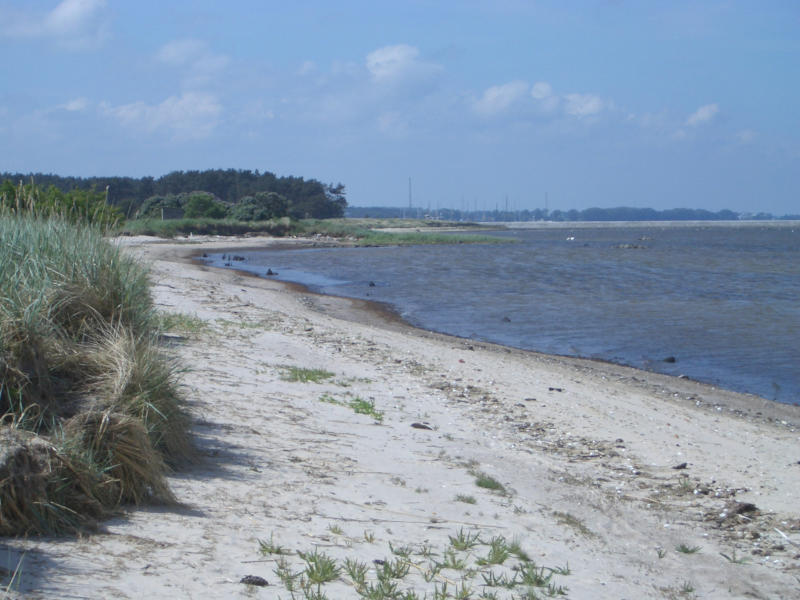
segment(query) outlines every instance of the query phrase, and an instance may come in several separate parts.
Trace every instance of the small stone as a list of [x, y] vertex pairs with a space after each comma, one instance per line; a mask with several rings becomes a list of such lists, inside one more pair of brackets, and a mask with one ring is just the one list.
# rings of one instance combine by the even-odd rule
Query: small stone
[[266, 579], [259, 576], [251, 575], [247, 575], [239, 581], [243, 584], [264, 587], [269, 585]]
[[416, 422], [415, 422], [411, 424], [412, 429], [413, 428], [427, 430], [433, 430], [433, 427], [430, 426], [424, 423]]
[[686, 462], [682, 462], [684, 463], [681, 463], [672, 467], [672, 469], [679, 470], [686, 469], [688, 465]]

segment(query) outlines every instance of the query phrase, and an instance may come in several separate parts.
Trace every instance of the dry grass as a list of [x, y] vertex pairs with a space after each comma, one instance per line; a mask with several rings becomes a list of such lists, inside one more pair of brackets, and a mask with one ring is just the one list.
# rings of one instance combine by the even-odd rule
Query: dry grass
[[162, 503], [174, 503], [175, 499], [164, 478], [166, 467], [161, 456], [153, 447], [142, 421], [123, 414], [104, 411], [82, 413], [67, 421], [64, 426], [64, 434], [90, 456], [93, 462], [102, 469], [107, 505], [113, 505], [128, 502], [139, 504], [148, 501]]

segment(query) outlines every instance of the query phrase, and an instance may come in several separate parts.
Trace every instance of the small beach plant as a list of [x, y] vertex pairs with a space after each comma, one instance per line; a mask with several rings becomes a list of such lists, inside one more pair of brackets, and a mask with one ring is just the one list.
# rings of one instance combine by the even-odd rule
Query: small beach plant
[[[568, 590], [556, 579], [570, 574], [569, 567], [549, 567], [537, 565], [520, 550], [521, 542], [517, 540], [509, 542], [499, 534], [486, 541], [481, 540], [479, 532], [462, 529], [449, 536], [450, 542], [444, 551], [442, 560], [437, 560], [427, 540], [423, 543], [388, 544], [393, 558], [373, 559], [372, 564], [352, 557], [335, 558], [317, 548], [311, 552], [297, 552], [278, 556], [275, 572], [291, 598], [352, 597], [342, 591], [343, 586], [351, 586], [359, 598], [379, 600], [407, 600], [427, 598], [457, 599], [490, 598], [519, 599], [564, 596]], [[303, 564], [293, 567], [289, 559], [293, 554]]]
[[284, 368], [286, 372], [283, 378], [286, 381], [292, 382], [313, 383], [319, 383], [327, 379], [334, 377], [334, 373], [321, 369], [313, 369], [293, 366], [289, 366]]

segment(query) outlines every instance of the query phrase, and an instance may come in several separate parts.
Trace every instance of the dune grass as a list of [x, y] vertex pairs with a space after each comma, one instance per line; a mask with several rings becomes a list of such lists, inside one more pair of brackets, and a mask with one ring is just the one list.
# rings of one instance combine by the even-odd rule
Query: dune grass
[[0, 458], [0, 535], [59, 532], [78, 529], [124, 502], [174, 502], [163, 476], [168, 466], [191, 456], [188, 423], [177, 390], [178, 366], [163, 354], [158, 344], [159, 322], [150, 299], [148, 273], [141, 265], [104, 240], [99, 229], [66, 221], [0, 213], [0, 433], [3, 443]]

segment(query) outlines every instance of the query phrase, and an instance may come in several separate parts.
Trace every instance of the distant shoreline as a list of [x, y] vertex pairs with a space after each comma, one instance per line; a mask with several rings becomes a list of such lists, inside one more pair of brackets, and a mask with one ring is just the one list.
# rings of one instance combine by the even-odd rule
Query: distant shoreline
[[751, 227], [774, 228], [800, 228], [800, 220], [744, 220], [738, 221], [713, 220], [705, 221], [698, 221], [521, 221], [499, 222], [480, 222], [481, 225], [494, 225], [503, 226], [510, 229], [550, 229], [613, 228], [654, 228], [692, 227], [709, 228], [713, 227], [730, 228]]

